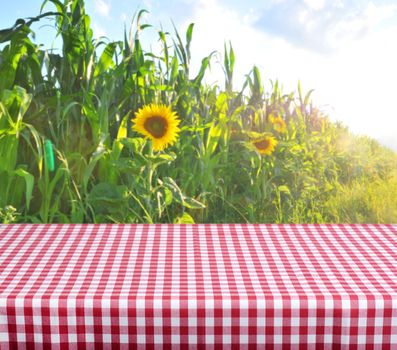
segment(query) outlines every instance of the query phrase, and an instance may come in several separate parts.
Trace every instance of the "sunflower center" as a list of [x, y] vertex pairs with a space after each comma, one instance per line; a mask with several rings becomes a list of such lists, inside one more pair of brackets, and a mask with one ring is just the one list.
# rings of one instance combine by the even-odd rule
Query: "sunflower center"
[[264, 139], [266, 140], [257, 141], [259, 142], [254, 142], [255, 147], [260, 150], [264, 150], [268, 149], [270, 145], [270, 140], [268, 139]]
[[167, 121], [165, 118], [158, 116], [153, 116], [155, 117], [148, 118], [144, 123], [144, 127], [152, 136], [156, 138], [160, 138], [164, 136], [166, 134], [168, 125]]

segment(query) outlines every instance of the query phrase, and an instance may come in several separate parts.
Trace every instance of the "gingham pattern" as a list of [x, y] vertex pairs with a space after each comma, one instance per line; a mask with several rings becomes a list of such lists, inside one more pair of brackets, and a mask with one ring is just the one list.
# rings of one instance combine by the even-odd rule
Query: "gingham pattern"
[[204, 344], [209, 348], [265, 348], [334, 349], [350, 346], [361, 349], [397, 349], [397, 226], [388, 225], [59, 225], [0, 225], [0, 349], [48, 348], [52, 343], [52, 349], [147, 348], [200, 348]]

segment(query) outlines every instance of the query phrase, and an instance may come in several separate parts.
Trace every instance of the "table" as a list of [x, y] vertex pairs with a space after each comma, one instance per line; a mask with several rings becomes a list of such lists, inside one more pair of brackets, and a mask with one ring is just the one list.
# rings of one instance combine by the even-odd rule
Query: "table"
[[233, 348], [238, 349], [271, 348], [294, 349], [353, 348], [397, 349], [397, 225], [241, 225], [237, 224], [211, 225], [0, 225], [0, 349], [49, 348], [55, 349], [200, 348]]

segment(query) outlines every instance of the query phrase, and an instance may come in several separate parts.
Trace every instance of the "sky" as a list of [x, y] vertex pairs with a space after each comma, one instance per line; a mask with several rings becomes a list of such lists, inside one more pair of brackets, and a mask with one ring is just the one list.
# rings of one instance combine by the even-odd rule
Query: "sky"
[[[124, 25], [129, 29], [132, 16], [139, 9], [146, 9], [150, 12], [143, 19], [153, 25], [142, 38], [148, 42], [147, 47], [158, 48], [157, 32], [159, 28], [172, 32], [172, 19], [180, 33], [184, 33], [189, 23], [195, 23], [192, 45], [192, 76], [197, 73], [202, 59], [215, 50], [222, 52], [225, 41], [231, 41], [236, 55], [235, 86], [239, 86], [255, 64], [259, 67], [266, 87], [270, 88], [270, 80], [278, 79], [286, 93], [296, 91], [299, 79], [305, 92], [314, 88], [313, 103], [329, 115], [331, 119], [341, 121], [357, 134], [366, 134], [377, 139], [383, 144], [397, 150], [397, 0], [243, 0], [86, 0], [87, 11], [91, 18], [95, 36], [107, 36], [111, 40], [122, 40]], [[2, 10], [0, 14], [0, 28], [10, 27], [19, 18], [33, 16], [40, 12], [41, 0], [0, 0]], [[33, 27], [37, 33], [37, 41], [48, 44], [53, 42], [55, 31], [46, 23]], [[207, 78], [208, 83], [222, 82], [223, 70], [215, 60], [211, 67], [211, 73]], [[50, 4], [46, 10], [53, 10]]]

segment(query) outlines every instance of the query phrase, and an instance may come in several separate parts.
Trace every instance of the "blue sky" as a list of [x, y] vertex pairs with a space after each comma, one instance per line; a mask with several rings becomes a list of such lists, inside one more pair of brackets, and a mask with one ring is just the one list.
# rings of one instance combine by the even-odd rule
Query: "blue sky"
[[[195, 22], [195, 28], [192, 46], [193, 56], [193, 71], [198, 68], [202, 58], [214, 50], [222, 51], [224, 40], [232, 40], [236, 55], [236, 75], [237, 84], [241, 83], [254, 64], [259, 66], [266, 82], [278, 78], [283, 85], [285, 92], [296, 90], [297, 81], [301, 80], [304, 90], [315, 89], [314, 100], [334, 120], [342, 120], [354, 133], [367, 134], [397, 150], [397, 112], [395, 106], [397, 87], [397, 2], [393, 0], [271, 0], [264, 1], [249, 0], [140, 0], [86, 0], [87, 10], [91, 17], [96, 36], [104, 35], [115, 41], [122, 38], [124, 22], [128, 28], [133, 14], [137, 9], [145, 8], [151, 12], [145, 17], [147, 22], [154, 25], [154, 29], [148, 30], [144, 38], [154, 50], [157, 46], [156, 30], [162, 25], [167, 30], [172, 31], [171, 18], [182, 33], [190, 22]], [[0, 28], [10, 27], [17, 18], [38, 15], [42, 0], [0, 0], [7, 9], [0, 12]], [[36, 25], [37, 41], [51, 43], [55, 33], [49, 26], [43, 26], [39, 31]], [[221, 67], [214, 62], [211, 75], [207, 77], [209, 83], [221, 81], [223, 75]]]

